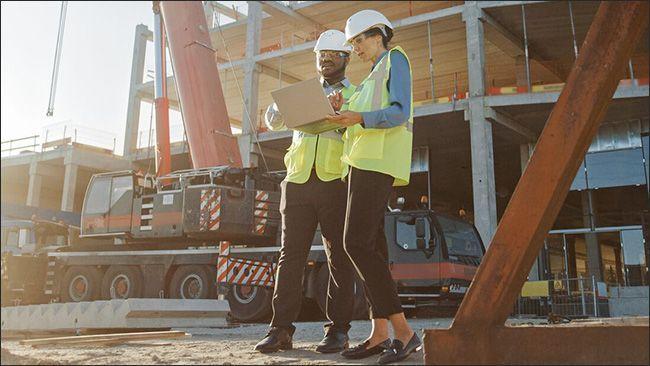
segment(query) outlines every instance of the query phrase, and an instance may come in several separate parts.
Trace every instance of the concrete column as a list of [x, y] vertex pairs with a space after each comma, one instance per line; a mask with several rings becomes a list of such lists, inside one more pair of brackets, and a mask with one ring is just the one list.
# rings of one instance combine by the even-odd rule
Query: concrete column
[[485, 119], [484, 102], [485, 89], [484, 68], [485, 61], [484, 46], [484, 31], [482, 22], [480, 19], [481, 11], [476, 1], [466, 2], [463, 12], [463, 20], [466, 25], [466, 32], [468, 59], [469, 96], [468, 107], [468, 113], [470, 125], [472, 172], [473, 196], [475, 225], [484, 243], [488, 246], [497, 226], [493, 147], [491, 124]]
[[253, 138], [252, 134], [256, 132], [254, 129], [257, 125], [258, 105], [259, 70], [257, 65], [253, 58], [259, 52], [262, 23], [262, 7], [261, 3], [254, 1], [248, 1], [248, 8], [246, 42], [246, 50], [245, 54], [247, 62], [244, 66], [244, 83], [243, 87], [244, 101], [244, 107], [242, 119], [242, 134], [239, 140], [239, 145], [243, 166], [248, 168], [255, 162], [251, 161], [251, 157]]
[[38, 207], [40, 203], [40, 196], [42, 185], [42, 177], [38, 171], [38, 166], [36, 162], [32, 162], [30, 165], [29, 174], [29, 183], [26, 204], [28, 206], [33, 206]]
[[531, 143], [526, 143], [528, 144], [521, 144], [520, 147], [521, 169], [522, 175], [525, 170], [532, 155], [535, 147], [535, 144]]
[[66, 163], [65, 168], [64, 181], [62, 193], [61, 210], [62, 211], [74, 212], [74, 203], [76, 192], [76, 184], [79, 166], [76, 164], [70, 163]]
[[141, 98], [138, 92], [138, 86], [143, 83], [147, 37], [151, 33], [146, 25], [138, 24], [136, 27], [132, 63], [131, 76], [127, 108], [126, 125], [124, 143], [123, 156], [130, 159], [137, 149], [137, 136], [139, 127], [140, 109]]
[[[589, 275], [594, 275], [597, 281], [603, 281], [603, 275], [601, 255], [600, 245], [598, 241], [597, 234], [594, 232], [584, 233]], [[594, 214], [596, 210], [594, 204], [591, 190], [583, 190], [581, 193], [583, 220], [583, 225], [586, 227], [594, 228], [597, 226]]]

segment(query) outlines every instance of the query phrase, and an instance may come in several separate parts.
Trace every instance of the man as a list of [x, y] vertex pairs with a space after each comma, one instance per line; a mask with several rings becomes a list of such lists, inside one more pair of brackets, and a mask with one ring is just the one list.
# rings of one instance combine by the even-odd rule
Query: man
[[[298, 316], [302, 298], [302, 279], [306, 262], [317, 225], [320, 224], [330, 272], [326, 312], [330, 322], [325, 325], [325, 336], [315, 350], [324, 353], [340, 352], [348, 347], [348, 336], [354, 301], [354, 269], [343, 247], [343, 228], [345, 217], [347, 187], [341, 180], [345, 168], [340, 159], [343, 147], [341, 131], [330, 131], [315, 135], [294, 131], [292, 143], [284, 159], [288, 174], [281, 185], [282, 242], [273, 299], [273, 316], [268, 334], [254, 348], [261, 352], [274, 352], [280, 349], [291, 349], [295, 328], [292, 324]], [[326, 94], [340, 92], [345, 100], [351, 96], [355, 88], [344, 76], [352, 47], [344, 45], [346, 35], [336, 30], [327, 30], [321, 34], [314, 48], [317, 69]], [[266, 111], [265, 122], [272, 131], [286, 128], [276, 105], [272, 104]]]

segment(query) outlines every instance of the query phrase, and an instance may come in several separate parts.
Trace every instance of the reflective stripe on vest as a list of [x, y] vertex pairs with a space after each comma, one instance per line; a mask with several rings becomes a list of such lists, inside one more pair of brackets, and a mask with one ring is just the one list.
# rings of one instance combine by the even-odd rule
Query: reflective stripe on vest
[[[294, 131], [293, 136], [292, 143], [285, 155], [284, 160], [287, 170], [287, 174], [285, 180], [292, 183], [301, 184], [305, 183], [309, 178], [311, 174], [312, 167], [316, 166], [316, 173], [319, 179], [326, 182], [341, 178], [347, 174], [347, 166], [341, 162], [341, 155], [343, 151], [343, 143], [341, 133], [334, 131], [325, 132], [318, 135], [313, 135], [298, 131]], [[353, 94], [356, 88], [353, 84], [340, 90], [344, 100], [349, 99]]]
[[[379, 172], [390, 175], [395, 178], [394, 186], [403, 186], [409, 183], [411, 163], [412, 146], [413, 100], [411, 91], [411, 103], [410, 116], [406, 124], [386, 129], [364, 128], [359, 124], [347, 128], [343, 137], [344, 145], [344, 151], [341, 159], [344, 163], [359, 169]], [[390, 106], [389, 100], [388, 81], [391, 64], [390, 59], [390, 52], [401, 52], [406, 58], [410, 65], [410, 60], [400, 46], [391, 49], [388, 54], [384, 56], [362, 83], [358, 86], [356, 91], [349, 100], [348, 109], [357, 112], [363, 112], [379, 110]]]

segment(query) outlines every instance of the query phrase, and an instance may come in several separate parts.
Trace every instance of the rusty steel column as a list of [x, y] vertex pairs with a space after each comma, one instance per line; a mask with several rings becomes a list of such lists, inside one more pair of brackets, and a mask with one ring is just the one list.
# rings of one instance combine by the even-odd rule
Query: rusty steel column
[[225, 165], [237, 167], [242, 166], [237, 140], [232, 134], [228, 115], [215, 58], [215, 50], [213, 49], [203, 8], [200, 1], [160, 1], [160, 8], [166, 33], [185, 128], [189, 145], [193, 168], [201, 168]]
[[[598, 130], [626, 65], [647, 25], [648, 17], [648, 2], [643, 1], [625, 2], [602, 2], [589, 30], [563, 90], [549, 117], [528, 165], [518, 184], [498, 226], [488, 250], [449, 330], [427, 330], [425, 334], [425, 362], [430, 363], [534, 363], [549, 360], [556, 362], [559, 354], [570, 358], [566, 362], [587, 363], [600, 361], [592, 357], [610, 357], [602, 362], [625, 361], [626, 356], [614, 353], [630, 348], [627, 356], [648, 361], [647, 317], [644, 325], [626, 328], [602, 327], [588, 330], [593, 338], [580, 337], [576, 326], [570, 332], [556, 327], [534, 332], [518, 327], [509, 328], [504, 326], [530, 269], [542, 246], [544, 239], [552, 227], [583, 157]], [[573, 334], [571, 339], [563, 338], [562, 342], [535, 342], [533, 336], [552, 336], [552, 332], [559, 336]], [[539, 349], [552, 343], [561, 349]], [[628, 339], [620, 339], [620, 334], [630, 331]], [[609, 355], [607, 350], [616, 351]]]

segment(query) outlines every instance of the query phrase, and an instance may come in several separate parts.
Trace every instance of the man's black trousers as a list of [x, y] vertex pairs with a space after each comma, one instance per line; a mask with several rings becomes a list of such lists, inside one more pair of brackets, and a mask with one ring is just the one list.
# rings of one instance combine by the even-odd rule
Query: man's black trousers
[[343, 227], [345, 222], [347, 185], [339, 179], [325, 183], [317, 177], [316, 172], [312, 170], [309, 180], [302, 185], [283, 181], [281, 185], [282, 243], [278, 265], [273, 300], [273, 315], [271, 326], [290, 328], [292, 333], [295, 328], [292, 324], [298, 316], [303, 296], [303, 276], [309, 252], [318, 223], [319, 223], [330, 270], [326, 313], [330, 323], [325, 325], [326, 332], [333, 331], [347, 333], [353, 313], [354, 297], [354, 268], [343, 246]]

